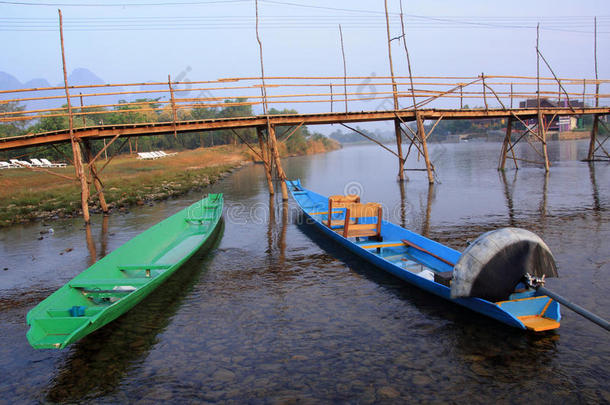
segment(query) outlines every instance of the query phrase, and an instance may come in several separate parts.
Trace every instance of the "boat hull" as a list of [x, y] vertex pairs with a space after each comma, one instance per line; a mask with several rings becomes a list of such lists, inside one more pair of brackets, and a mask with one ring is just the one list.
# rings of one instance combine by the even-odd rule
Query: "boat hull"
[[[558, 323], [560, 319], [560, 309], [558, 303], [550, 299], [543, 302], [526, 302], [520, 303], [520, 307], [512, 311], [505, 310], [501, 305], [478, 298], [451, 298], [450, 288], [443, 284], [434, 281], [407, 270], [386, 259], [375, 249], [366, 249], [367, 243], [355, 243], [334, 230], [326, 226], [322, 221], [328, 217], [319, 214], [327, 210], [327, 198], [305, 189], [301, 185], [299, 180], [288, 182], [293, 198], [297, 201], [309, 223], [331, 239], [375, 266], [425, 291], [514, 327], [521, 329], [530, 329], [520, 317], [531, 315], [538, 310], [539, 304], [546, 304], [546, 315], [552, 320]], [[456, 263], [462, 253], [391, 223], [382, 221], [381, 232], [384, 241], [399, 241], [406, 240], [411, 241], [451, 263]], [[452, 270], [452, 266], [434, 257], [421, 252], [413, 252], [408, 257], [436, 272], [448, 272]], [[537, 301], [546, 299], [542, 297], [530, 297]], [[407, 250], [406, 246], [393, 248]], [[377, 244], [368, 243], [369, 247]]]
[[221, 194], [212, 194], [207, 197], [150, 228], [123, 245], [91, 266], [29, 311], [26, 318], [27, 323], [30, 327], [26, 335], [31, 345], [36, 349], [49, 348], [61, 349], [111, 322], [135, 306], [170, 277], [209, 240], [212, 240], [219, 226], [222, 214], [223, 200]]

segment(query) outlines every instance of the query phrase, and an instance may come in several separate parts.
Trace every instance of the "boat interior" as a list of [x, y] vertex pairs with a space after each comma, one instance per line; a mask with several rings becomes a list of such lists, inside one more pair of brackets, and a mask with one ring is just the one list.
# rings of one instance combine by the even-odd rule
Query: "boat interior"
[[[347, 195], [347, 196], [336, 195], [329, 198], [327, 204], [324, 197], [303, 189], [293, 183], [293, 194], [309, 215], [356, 245], [401, 269], [450, 289], [453, 275], [453, 267], [460, 257], [461, 253], [426, 238], [387, 222], [382, 221], [382, 204], [374, 203], [361, 204], [358, 196]], [[558, 305], [545, 295], [537, 295], [535, 290], [526, 288], [522, 285], [518, 285], [513, 293], [503, 301], [495, 302], [495, 304], [521, 321], [526, 328], [537, 332], [556, 329], [560, 326], [559, 322]]]
[[[218, 216], [217, 210], [222, 206], [220, 200], [212, 200], [212, 204], [199, 207], [187, 213], [182, 223], [159, 223], [150, 229], [158, 227], [157, 232], [164, 227], [180, 228], [181, 232], [173, 232], [173, 228], [164, 230], [169, 237], [162, 241], [156, 249], [150, 249], [151, 240], [145, 236], [146, 232], [129, 241], [112, 254], [107, 256], [76, 277], [55, 293], [57, 299], [49, 300], [42, 310], [33, 315], [28, 314], [28, 321], [31, 325], [29, 333], [38, 347], [60, 347], [67, 338], [91, 322], [111, 306], [123, 300], [149, 284], [158, 285], [166, 272], [171, 270], [198, 247], [212, 230]], [[135, 264], [127, 262], [132, 254], [120, 254], [131, 251], [146, 252], [146, 264]], [[69, 305], [59, 307], [60, 303]]]

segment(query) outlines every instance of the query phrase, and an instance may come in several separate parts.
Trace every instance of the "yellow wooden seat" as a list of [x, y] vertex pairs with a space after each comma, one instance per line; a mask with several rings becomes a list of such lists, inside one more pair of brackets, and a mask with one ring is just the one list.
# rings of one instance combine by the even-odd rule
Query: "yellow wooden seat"
[[[346, 213], [343, 226], [343, 236], [347, 238], [350, 237], [368, 237], [372, 236], [377, 237], [378, 240], [381, 240], [381, 232], [382, 208], [380, 204], [376, 203], [369, 203], [365, 204], [353, 203], [346, 208]], [[372, 223], [359, 223], [359, 218], [366, 218], [369, 217], [376, 217], [376, 222]]]
[[551, 330], [559, 328], [560, 323], [552, 319], [544, 317], [540, 315], [531, 315], [529, 316], [519, 316], [518, 318], [527, 328], [536, 332]]
[[353, 194], [347, 195], [333, 195], [328, 198], [328, 211], [326, 225], [330, 228], [343, 226], [344, 220], [332, 220], [332, 214], [339, 212], [341, 212], [336, 209], [342, 209], [346, 208], [352, 204], [360, 202], [360, 196]]

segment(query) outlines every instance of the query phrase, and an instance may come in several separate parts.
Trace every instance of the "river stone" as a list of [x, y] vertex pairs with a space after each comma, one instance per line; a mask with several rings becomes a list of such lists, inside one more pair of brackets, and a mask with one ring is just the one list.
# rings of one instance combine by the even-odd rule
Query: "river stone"
[[418, 374], [414, 376], [412, 380], [415, 385], [422, 386], [426, 386], [431, 384], [433, 380], [429, 377], [425, 375], [421, 374]]
[[235, 375], [232, 371], [225, 369], [219, 369], [219, 370], [215, 372], [212, 376], [213, 379], [217, 381], [226, 382], [232, 381], [235, 377]]
[[397, 390], [393, 388], [388, 386], [381, 387], [383, 388], [378, 389], [378, 394], [381, 398], [388, 399], [392, 399], [396, 398], [400, 396], [400, 394]]

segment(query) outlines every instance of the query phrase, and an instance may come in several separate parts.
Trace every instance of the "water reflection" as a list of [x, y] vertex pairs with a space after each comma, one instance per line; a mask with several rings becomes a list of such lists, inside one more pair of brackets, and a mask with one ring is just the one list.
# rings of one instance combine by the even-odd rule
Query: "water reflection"
[[115, 391], [126, 373], [144, 359], [149, 351], [158, 342], [157, 337], [170, 323], [172, 318], [180, 307], [183, 300], [192, 290], [198, 279], [199, 275], [213, 259], [215, 254], [214, 249], [218, 246], [224, 231], [224, 221], [200, 250], [159, 288], [123, 316], [72, 345], [69, 356], [58, 369], [46, 396], [47, 401], [58, 402], [79, 401], [104, 395]]
[[422, 224], [421, 234], [426, 237], [429, 237], [430, 233], [430, 228], [432, 207], [435, 197], [435, 191], [434, 184], [429, 184], [426, 197], [426, 207], [424, 217]]
[[87, 223], [85, 226], [86, 237], [86, 241], [89, 254], [88, 263], [89, 266], [93, 265], [97, 260], [97, 256], [95, 242], [93, 238], [91, 228], [91, 224]]
[[517, 172], [515, 169], [512, 181], [509, 187], [506, 175], [506, 173], [503, 169], [499, 171], [499, 176], [503, 186], [504, 195], [506, 199], [506, 203], [508, 211], [508, 215], [509, 219], [507, 224], [512, 227], [516, 226], [514, 205], [513, 198], [513, 193], [515, 188], [515, 184], [517, 179]]
[[599, 191], [596, 180], [595, 169], [595, 164], [592, 162], [588, 162], [589, 172], [589, 176], [591, 184], [592, 191], [593, 205], [593, 209], [596, 211], [600, 211], [602, 207], [601, 208], [601, 203], [599, 195]]

